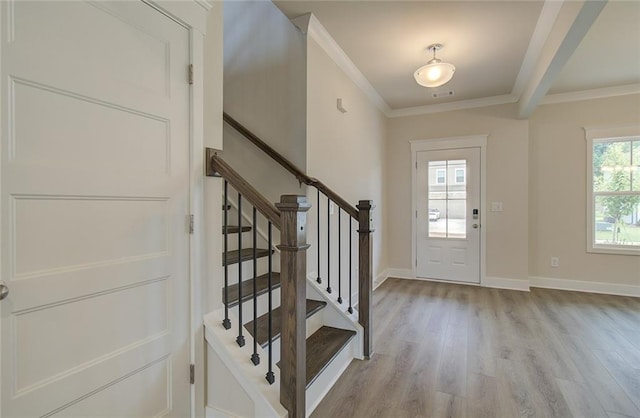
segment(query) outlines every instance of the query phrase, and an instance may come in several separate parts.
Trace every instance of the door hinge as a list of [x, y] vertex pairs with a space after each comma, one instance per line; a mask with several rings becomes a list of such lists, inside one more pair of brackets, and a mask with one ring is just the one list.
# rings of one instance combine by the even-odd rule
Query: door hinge
[[192, 214], [190, 215], [189, 216], [189, 234], [193, 234], [194, 232], [194, 215]]
[[195, 366], [194, 364], [190, 364], [190, 384], [194, 384], [195, 382]]
[[190, 64], [188, 67], [188, 82], [191, 86], [194, 82], [194, 68], [193, 64]]
[[415, 169], [419, 168], [418, 167], [418, 164], [416, 160], [415, 165]]

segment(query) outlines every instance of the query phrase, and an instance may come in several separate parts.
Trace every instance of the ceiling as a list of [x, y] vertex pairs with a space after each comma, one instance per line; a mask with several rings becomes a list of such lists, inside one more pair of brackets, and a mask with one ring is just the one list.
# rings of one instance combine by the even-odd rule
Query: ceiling
[[[311, 12], [381, 98], [390, 112], [471, 102], [480, 104], [483, 100], [517, 102], [527, 82], [534, 82], [535, 72], [550, 36], [552, 25], [564, 18], [559, 12], [562, 2], [551, 0], [555, 5], [540, 0], [530, 1], [515, 0], [509, 1], [298, 1], [274, 0], [275, 4], [291, 19]], [[550, 69], [536, 91], [554, 94], [631, 85], [637, 90], [640, 85], [640, 1], [611, 1], [588, 22], [582, 38], [569, 47], [559, 48], [564, 59], [549, 62]], [[413, 78], [413, 72], [432, 57], [424, 49], [436, 41], [445, 47], [437, 54], [439, 58], [456, 66], [456, 73], [450, 82], [438, 88], [426, 88], [418, 85]], [[451, 91], [455, 94], [434, 99], [433, 93]]]

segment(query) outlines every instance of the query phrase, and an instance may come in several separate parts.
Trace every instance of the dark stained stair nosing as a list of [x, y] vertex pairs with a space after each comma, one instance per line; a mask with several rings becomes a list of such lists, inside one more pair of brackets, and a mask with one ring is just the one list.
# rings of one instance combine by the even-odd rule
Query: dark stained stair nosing
[[[240, 258], [242, 262], [248, 261], [253, 259], [253, 248], [244, 248], [241, 250], [236, 250], [228, 251], [227, 258], [227, 263], [225, 264], [224, 252], [222, 255], [223, 266], [228, 265], [237, 264]], [[256, 251], [256, 257], [259, 258], [265, 257], [269, 255], [269, 250], [267, 249], [258, 248]], [[275, 250], [271, 250], [271, 254], [273, 254]]]
[[[306, 387], [307, 389], [326, 368], [356, 334], [355, 331], [348, 330], [326, 326], [323, 326], [306, 340]], [[279, 368], [282, 360], [276, 364]]]
[[[253, 297], [253, 279], [242, 281], [242, 297], [243, 303], [249, 300]], [[268, 292], [268, 274], [264, 274], [257, 277], [256, 288], [258, 296]], [[238, 304], [238, 283], [228, 286], [229, 302], [228, 307], [232, 307]], [[272, 289], [276, 289], [280, 287], [280, 272], [272, 272]], [[225, 303], [224, 288], [222, 288], [222, 297], [223, 303]]]
[[[267, 313], [257, 318], [257, 341], [264, 349], [268, 344], [268, 313]], [[280, 337], [281, 331], [281, 308], [279, 307], [272, 310], [272, 341], [273, 341]], [[327, 302], [307, 299], [306, 302], [306, 318], [308, 318], [326, 306]], [[253, 320], [244, 325], [244, 326], [253, 337]]]
[[[234, 225], [227, 225], [228, 234], [235, 234], [240, 232], [240, 228], [238, 226]], [[242, 226], [242, 232], [248, 232], [252, 230], [252, 226]], [[222, 234], [224, 235], [225, 233], [225, 229], [223, 225], [222, 230]]]

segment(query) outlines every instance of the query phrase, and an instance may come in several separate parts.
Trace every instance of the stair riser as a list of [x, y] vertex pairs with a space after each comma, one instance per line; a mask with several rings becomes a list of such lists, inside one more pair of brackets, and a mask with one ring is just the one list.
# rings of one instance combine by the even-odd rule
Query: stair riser
[[[311, 317], [307, 318], [306, 325], [306, 339], [313, 334], [322, 327], [323, 323], [323, 319], [322, 310], [318, 312], [314, 313]], [[274, 364], [280, 361], [280, 346], [281, 338], [277, 338], [272, 342], [273, 350], [273, 354]], [[267, 351], [267, 346], [265, 346], [264, 350]]]
[[[253, 260], [243, 261], [242, 268], [242, 281], [248, 280], [253, 278]], [[239, 268], [237, 263], [228, 266], [228, 281], [230, 285], [238, 283], [238, 272]], [[259, 276], [268, 272], [268, 257], [257, 258], [257, 275]], [[272, 267], [274, 272], [280, 271], [279, 266], [279, 260], [276, 260], [277, 256], [277, 252], [272, 255]]]
[[[228, 239], [228, 250], [234, 250], [238, 249], [238, 233], [232, 233], [234, 234], [229, 234]], [[253, 247], [252, 232], [243, 232], [242, 235], [242, 244], [243, 248]], [[258, 234], [258, 240], [257, 240], [259, 248], [267, 248], [268, 241], [264, 239]]]
[[[253, 298], [242, 303], [243, 309], [242, 313], [243, 317], [243, 325], [253, 320]], [[258, 317], [268, 312], [268, 292], [258, 296], [257, 301], [257, 315]], [[280, 305], [280, 288], [272, 290], [272, 307], [275, 308]], [[237, 318], [239, 315], [239, 304], [229, 309]]]

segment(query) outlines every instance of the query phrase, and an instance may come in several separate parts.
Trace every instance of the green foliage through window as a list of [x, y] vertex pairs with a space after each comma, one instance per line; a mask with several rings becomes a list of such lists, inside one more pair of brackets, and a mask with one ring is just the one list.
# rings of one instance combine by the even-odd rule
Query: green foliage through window
[[595, 209], [595, 244], [640, 246], [640, 138], [628, 138], [628, 139], [597, 141], [593, 143], [593, 186]]

